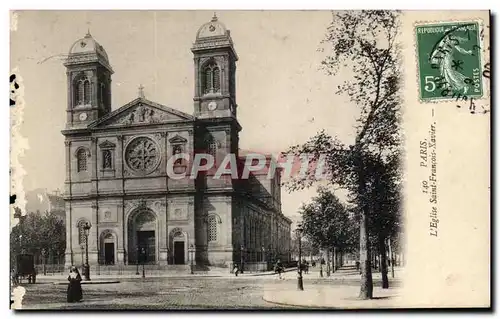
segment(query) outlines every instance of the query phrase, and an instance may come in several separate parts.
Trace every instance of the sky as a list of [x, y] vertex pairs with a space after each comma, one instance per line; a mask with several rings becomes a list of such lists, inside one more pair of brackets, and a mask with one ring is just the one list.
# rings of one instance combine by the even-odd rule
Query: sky
[[[11, 28], [11, 70], [17, 69], [24, 87], [24, 112], [19, 132], [27, 141], [27, 147], [18, 159], [26, 174], [22, 182], [25, 192], [42, 187], [50, 191], [63, 188], [65, 174], [64, 139], [61, 133], [66, 121], [67, 89], [64, 59], [72, 44], [89, 32], [105, 49], [115, 72], [112, 77], [112, 110], [117, 109], [137, 97], [138, 86], [142, 84], [147, 99], [192, 114], [193, 110], [194, 74], [193, 57], [190, 50], [198, 28], [213, 17], [213, 11], [19, 11], [14, 14], [15, 28]], [[240, 134], [240, 148], [245, 150], [275, 153], [286, 150], [291, 145], [302, 143], [322, 129], [346, 142], [354, 140], [356, 109], [345, 97], [335, 95], [336, 87], [346, 78], [342, 74], [328, 76], [319, 67], [325, 53], [317, 51], [332, 17], [330, 11], [218, 11], [217, 18], [229, 28], [238, 57], [236, 95], [238, 107], [238, 120], [243, 128]], [[315, 188], [289, 194], [282, 188], [282, 209], [284, 214], [296, 221], [298, 207], [315, 195]]]

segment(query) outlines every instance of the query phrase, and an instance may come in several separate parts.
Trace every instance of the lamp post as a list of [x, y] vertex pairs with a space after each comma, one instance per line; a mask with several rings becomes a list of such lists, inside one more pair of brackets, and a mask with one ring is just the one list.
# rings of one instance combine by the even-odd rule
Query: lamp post
[[140, 254], [139, 245], [137, 245], [136, 248], [136, 275], [139, 275], [139, 262]]
[[241, 245], [240, 250], [240, 273], [243, 273], [244, 269], [244, 247], [245, 246]]
[[298, 269], [298, 281], [297, 286], [298, 290], [304, 290], [303, 285], [302, 269], [301, 264], [302, 253], [301, 246], [301, 237], [303, 230], [302, 225], [300, 224], [298, 224], [297, 229], [298, 245], [299, 250]]
[[85, 252], [85, 245], [83, 242], [80, 246], [81, 256], [82, 267], [82, 271], [83, 273], [83, 269], [85, 262], [84, 258]]
[[46, 274], [46, 266], [45, 261], [46, 253], [46, 249], [44, 248], [43, 247], [41, 251], [42, 259], [42, 264], [44, 277]]
[[83, 268], [84, 276], [84, 280], [88, 281], [92, 280], [90, 278], [90, 268], [88, 258], [88, 242], [89, 232], [91, 228], [91, 224], [88, 222], [83, 226], [85, 238], [85, 263]]
[[145, 278], [145, 267], [146, 255], [146, 251], [144, 247], [142, 249], [141, 247], [142, 265], [142, 278]]
[[190, 258], [190, 272], [193, 276], [194, 272], [194, 254], [195, 250], [193, 244], [191, 244], [189, 248]]

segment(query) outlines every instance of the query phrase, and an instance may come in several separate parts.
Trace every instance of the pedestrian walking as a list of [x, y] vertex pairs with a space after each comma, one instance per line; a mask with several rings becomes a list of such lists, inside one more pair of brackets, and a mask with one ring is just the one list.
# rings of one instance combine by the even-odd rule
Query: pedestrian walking
[[238, 264], [235, 264], [234, 267], [233, 271], [236, 277], [237, 275], [238, 277], [239, 272], [239, 268]]
[[280, 279], [285, 279], [283, 278], [282, 278], [281, 274], [284, 270], [284, 268], [280, 260], [281, 259], [278, 259], [275, 265], [275, 273], [279, 274], [278, 275], [279, 280]]
[[67, 290], [67, 302], [78, 302], [82, 300], [83, 295], [81, 285], [81, 281], [82, 279], [77, 267], [73, 266], [70, 268], [70, 272], [68, 276], [68, 280], [69, 282]]

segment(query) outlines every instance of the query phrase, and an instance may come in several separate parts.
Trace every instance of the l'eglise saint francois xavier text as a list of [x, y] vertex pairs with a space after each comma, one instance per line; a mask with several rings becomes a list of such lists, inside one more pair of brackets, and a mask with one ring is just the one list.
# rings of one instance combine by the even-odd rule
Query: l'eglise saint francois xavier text
[[436, 144], [436, 122], [430, 125], [429, 137], [420, 141], [420, 149], [419, 153], [420, 157], [420, 167], [426, 171], [427, 178], [421, 181], [421, 186], [422, 192], [427, 196], [430, 205], [429, 220], [429, 235], [437, 237], [438, 235], [438, 225], [439, 223], [437, 202], [438, 204], [437, 191], [437, 167]]

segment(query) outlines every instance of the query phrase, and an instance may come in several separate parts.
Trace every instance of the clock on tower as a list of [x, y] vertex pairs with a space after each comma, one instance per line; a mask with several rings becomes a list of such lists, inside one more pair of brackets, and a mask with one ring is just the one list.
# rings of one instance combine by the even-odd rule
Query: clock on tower
[[194, 56], [196, 73], [195, 84], [195, 97], [194, 95], [195, 116], [200, 118], [227, 117], [236, 117], [235, 74], [238, 57], [234, 49], [229, 29], [228, 31], [215, 15], [210, 21], [201, 26], [197, 33], [196, 40], [192, 49]]
[[84, 37], [78, 40], [72, 45], [67, 59], [64, 64], [67, 69], [68, 92], [67, 123], [67, 128], [77, 128], [86, 126], [90, 123], [98, 119], [111, 111], [111, 76], [113, 71], [109, 63], [107, 54], [102, 46], [88, 33]]

